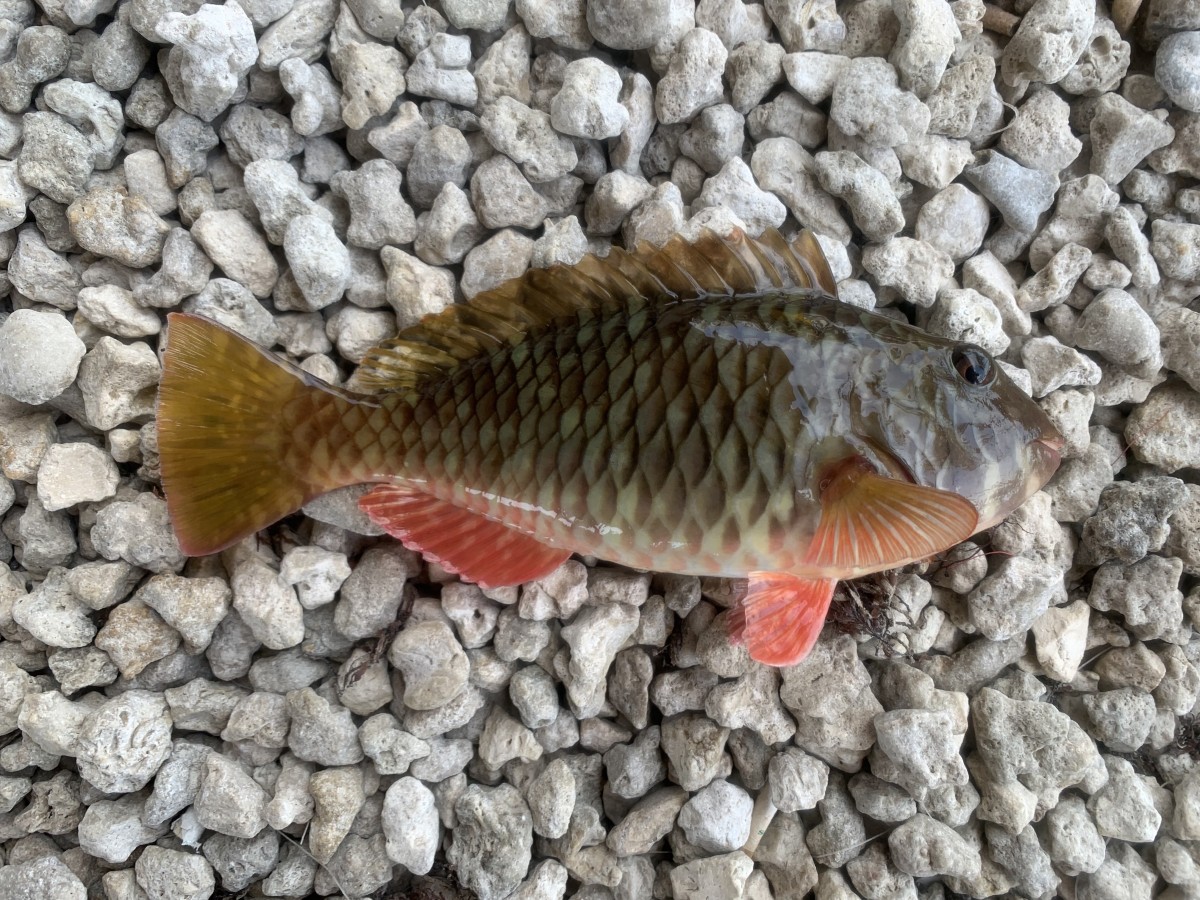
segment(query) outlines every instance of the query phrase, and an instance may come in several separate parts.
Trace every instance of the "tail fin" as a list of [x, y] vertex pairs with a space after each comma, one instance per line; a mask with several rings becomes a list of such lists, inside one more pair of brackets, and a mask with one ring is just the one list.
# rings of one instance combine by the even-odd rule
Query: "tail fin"
[[168, 337], [157, 409], [158, 440], [163, 485], [174, 530], [183, 551], [193, 556], [215, 553], [286, 516], [317, 495], [333, 488], [311, 463], [311, 454], [295, 446], [295, 422], [304, 417], [308, 422], [353, 401], [317, 384], [310, 376], [213, 321], [190, 314], [175, 313], [168, 316]]

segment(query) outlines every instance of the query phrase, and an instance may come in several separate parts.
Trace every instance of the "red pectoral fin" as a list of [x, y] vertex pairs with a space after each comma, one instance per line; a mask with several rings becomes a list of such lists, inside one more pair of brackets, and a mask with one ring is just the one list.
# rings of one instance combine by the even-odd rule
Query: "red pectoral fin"
[[971, 502], [956, 494], [880, 475], [858, 458], [840, 463], [829, 477], [821, 493], [822, 512], [820, 521], [804, 560], [806, 564], [836, 572], [873, 571], [896, 567], [926, 558], [966, 539], [977, 530], [978, 514]]
[[421, 492], [393, 485], [380, 485], [359, 499], [359, 506], [373, 521], [406, 546], [461, 577], [486, 588], [516, 585], [545, 576], [556, 569], [570, 556], [571, 552], [547, 546], [526, 535], [469, 511]]
[[753, 659], [767, 665], [786, 666], [796, 664], [807, 655], [821, 632], [836, 583], [833, 579], [804, 579], [785, 573], [751, 572], [748, 592], [741, 605], [734, 610], [729, 619], [732, 640], [745, 642]]

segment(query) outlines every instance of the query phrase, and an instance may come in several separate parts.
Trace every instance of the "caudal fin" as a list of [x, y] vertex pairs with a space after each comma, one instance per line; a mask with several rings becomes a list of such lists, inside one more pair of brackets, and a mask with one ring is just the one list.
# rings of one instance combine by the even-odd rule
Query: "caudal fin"
[[317, 384], [305, 373], [213, 321], [195, 315], [175, 313], [168, 316], [167, 340], [157, 408], [157, 429], [163, 486], [174, 531], [184, 552], [194, 556], [215, 553], [295, 511], [307, 501], [333, 487], [312, 464], [310, 454], [295, 446], [295, 423], [352, 402]]

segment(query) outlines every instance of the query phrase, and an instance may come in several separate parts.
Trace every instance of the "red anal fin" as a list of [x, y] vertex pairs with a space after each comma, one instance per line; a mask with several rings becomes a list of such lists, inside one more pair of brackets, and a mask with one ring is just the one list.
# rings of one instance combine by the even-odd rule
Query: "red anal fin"
[[881, 475], [859, 456], [838, 463], [826, 477], [821, 493], [822, 512], [820, 521], [804, 560], [805, 564], [835, 573], [868, 572], [897, 567], [929, 557], [968, 538], [977, 528], [978, 514], [974, 506], [960, 495]]
[[752, 659], [768, 665], [789, 666], [798, 663], [808, 654], [821, 632], [836, 584], [834, 579], [805, 579], [787, 573], [755, 572], [750, 575], [749, 589], [745, 598], [728, 618], [732, 640], [746, 643]]
[[504, 525], [421, 492], [393, 485], [380, 485], [359, 499], [359, 506], [373, 521], [406, 546], [453, 573], [484, 588], [516, 585], [545, 576], [556, 569], [571, 555], [569, 551], [550, 547]]

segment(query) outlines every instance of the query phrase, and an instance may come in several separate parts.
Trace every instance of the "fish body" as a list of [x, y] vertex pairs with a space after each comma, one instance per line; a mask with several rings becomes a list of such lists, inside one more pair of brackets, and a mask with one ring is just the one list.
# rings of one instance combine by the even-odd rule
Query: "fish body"
[[[695, 246], [681, 243], [518, 281], [382, 345], [366, 359], [354, 393], [325, 386], [198, 316], [172, 315], [160, 397], [159, 436], [164, 486], [181, 547], [191, 554], [215, 552], [328, 490], [357, 482], [377, 484], [360, 505], [391, 534], [448, 568], [484, 585], [519, 583], [550, 572], [574, 552], [634, 567], [695, 575], [750, 576], [750, 592], [734, 626], [757, 659], [792, 662], [815, 641], [836, 581], [926, 558], [998, 520], [1040, 487], [1056, 467], [1061, 439], [1038, 407], [978, 348], [941, 339], [889, 318], [839, 303], [816, 243], [809, 236], [799, 251], [774, 234], [759, 240], [708, 236]], [[556, 276], [570, 300], [554, 294]]]

